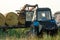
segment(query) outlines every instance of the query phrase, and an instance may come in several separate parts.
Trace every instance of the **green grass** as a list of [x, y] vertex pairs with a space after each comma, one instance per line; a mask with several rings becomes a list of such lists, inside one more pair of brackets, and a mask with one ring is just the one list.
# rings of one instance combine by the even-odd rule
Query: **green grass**
[[17, 29], [10, 29], [6, 30], [9, 32], [3, 32], [1, 28], [0, 33], [0, 40], [60, 40], [60, 32], [58, 32], [58, 34], [56, 36], [52, 37], [51, 36], [44, 33], [43, 38], [39, 38], [35, 35], [32, 35], [32, 34], [28, 36], [29, 35], [25, 33], [29, 30], [31, 29], [29, 28], [22, 28], [24, 29], [19, 28]]

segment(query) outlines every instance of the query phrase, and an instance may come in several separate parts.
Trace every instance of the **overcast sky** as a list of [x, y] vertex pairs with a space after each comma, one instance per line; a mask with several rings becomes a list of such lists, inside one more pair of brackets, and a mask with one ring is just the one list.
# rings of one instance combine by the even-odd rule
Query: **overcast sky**
[[47, 7], [51, 8], [53, 14], [58, 11], [60, 11], [60, 0], [0, 0], [0, 12], [4, 14], [5, 15], [7, 13], [12, 11], [13, 12], [17, 12], [14, 10], [19, 10], [26, 4], [34, 4], [32, 5], [37, 4], [38, 4], [39, 7]]

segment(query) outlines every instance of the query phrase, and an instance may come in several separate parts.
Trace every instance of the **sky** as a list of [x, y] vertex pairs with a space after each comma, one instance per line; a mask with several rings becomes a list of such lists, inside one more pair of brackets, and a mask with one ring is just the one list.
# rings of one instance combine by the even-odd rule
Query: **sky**
[[28, 4], [33, 5], [38, 4], [39, 7], [46, 7], [51, 8], [52, 14], [53, 14], [58, 11], [60, 11], [60, 0], [0, 0], [0, 12], [5, 15], [6, 14], [9, 12], [16, 12], [16, 10], [20, 10], [25, 4]]

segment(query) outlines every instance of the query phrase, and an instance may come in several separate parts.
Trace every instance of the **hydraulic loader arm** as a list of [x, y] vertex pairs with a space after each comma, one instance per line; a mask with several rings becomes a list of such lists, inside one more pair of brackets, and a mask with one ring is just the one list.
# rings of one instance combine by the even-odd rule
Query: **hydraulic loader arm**
[[[19, 11], [21, 13], [23, 13], [26, 9], [27, 7], [29, 11], [31, 11], [39, 5], [35, 4], [37, 5], [33, 5], [25, 4], [22, 8], [21, 10], [16, 10]], [[29, 7], [32, 7], [30, 10]], [[19, 13], [18, 12], [18, 14], [19, 14]]]
[[21, 10], [21, 11], [25, 10], [26, 7], [34, 7], [32, 9], [36, 7], [37, 6], [39, 5], [35, 4], [37, 5], [31, 5], [28, 4], [24, 5], [24, 6]]

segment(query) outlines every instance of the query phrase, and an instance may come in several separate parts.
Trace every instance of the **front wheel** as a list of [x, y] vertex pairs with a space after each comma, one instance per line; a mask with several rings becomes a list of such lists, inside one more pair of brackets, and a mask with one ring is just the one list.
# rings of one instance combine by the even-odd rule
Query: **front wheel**
[[43, 37], [43, 26], [41, 25], [39, 25], [39, 30], [38, 37]]

